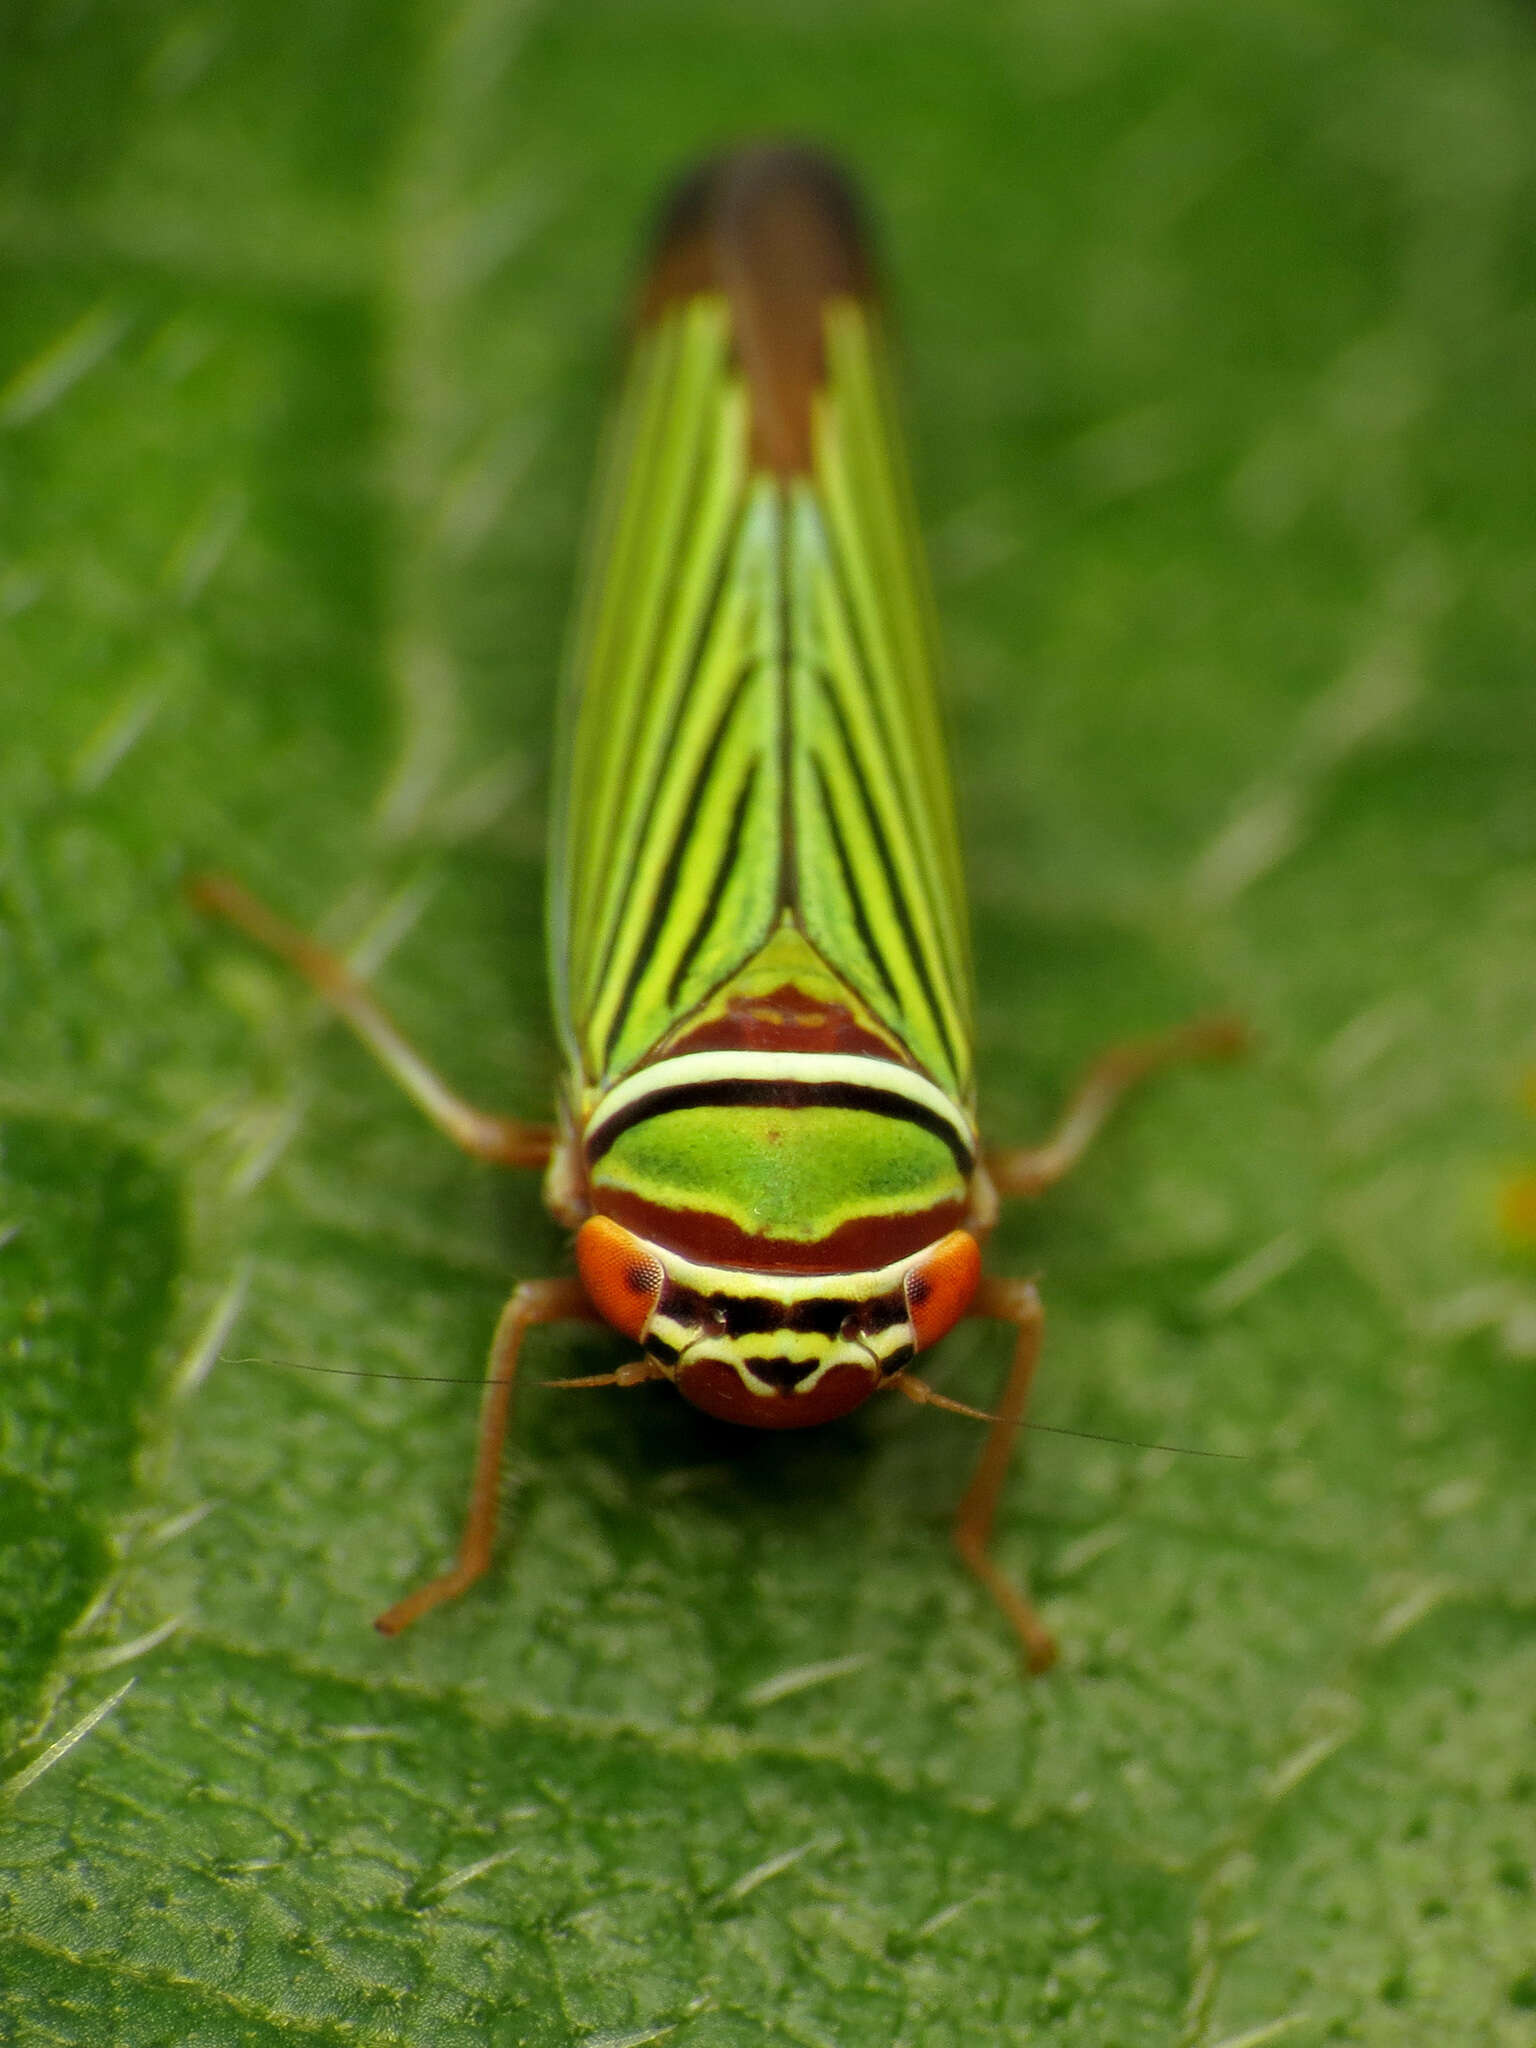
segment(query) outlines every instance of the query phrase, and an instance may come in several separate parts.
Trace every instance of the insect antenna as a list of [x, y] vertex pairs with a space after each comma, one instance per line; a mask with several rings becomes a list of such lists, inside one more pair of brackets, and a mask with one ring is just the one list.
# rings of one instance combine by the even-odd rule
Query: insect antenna
[[[485, 1377], [388, 1372], [370, 1368], [345, 1368], [272, 1357], [252, 1356], [221, 1359], [222, 1364], [245, 1366], [266, 1366], [324, 1376], [427, 1385], [450, 1385], [483, 1388]], [[1231, 1462], [1252, 1462], [1252, 1454], [1118, 1437], [1110, 1434], [1036, 1422], [1025, 1422], [1024, 1429], [1119, 1447]], [[542, 1381], [541, 1386], [558, 1389], [583, 1389], [611, 1386], [628, 1387], [666, 1377], [650, 1360], [637, 1360], [606, 1374]], [[930, 1406], [989, 1423], [995, 1418], [988, 1412], [951, 1399], [905, 1373], [888, 1381], [917, 1405]]]
[[220, 1359], [219, 1363], [235, 1366], [263, 1366], [324, 1376], [403, 1383], [483, 1387], [485, 1376], [447, 1375], [390, 1372], [371, 1368], [346, 1368], [260, 1355], [247, 1357], [228, 1357]]

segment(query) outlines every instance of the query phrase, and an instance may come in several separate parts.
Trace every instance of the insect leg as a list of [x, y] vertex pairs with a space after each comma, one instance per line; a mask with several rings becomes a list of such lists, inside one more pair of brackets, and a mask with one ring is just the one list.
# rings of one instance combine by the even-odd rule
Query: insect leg
[[485, 1572], [490, 1562], [497, 1516], [501, 1462], [519, 1354], [524, 1335], [531, 1327], [566, 1320], [598, 1320], [579, 1281], [571, 1278], [526, 1282], [516, 1288], [501, 1312], [492, 1342], [483, 1394], [476, 1457], [469, 1502], [455, 1565], [446, 1572], [413, 1591], [377, 1618], [375, 1625], [384, 1635], [395, 1635], [442, 1602], [458, 1596]]
[[482, 1160], [510, 1166], [546, 1166], [557, 1138], [554, 1129], [479, 1110], [458, 1096], [403, 1037], [375, 999], [342, 962], [270, 910], [230, 876], [205, 873], [189, 883], [188, 896], [197, 908], [222, 917], [292, 966], [332, 1005], [390, 1074], [441, 1131], [465, 1151]]
[[1058, 1182], [1077, 1164], [1124, 1095], [1137, 1084], [1161, 1068], [1184, 1061], [1233, 1058], [1245, 1050], [1249, 1041], [1246, 1027], [1236, 1018], [1218, 1015], [1200, 1019], [1158, 1036], [1125, 1042], [1106, 1051], [1088, 1068], [1050, 1136], [1040, 1146], [1011, 1148], [988, 1156], [987, 1168], [997, 1192], [1006, 1196], [1037, 1196]]
[[984, 1276], [969, 1313], [1008, 1322], [1017, 1331], [1014, 1355], [1007, 1382], [969, 1485], [957, 1509], [952, 1532], [954, 1545], [963, 1561], [986, 1588], [1017, 1634], [1029, 1673], [1043, 1673], [1056, 1661], [1057, 1645], [1025, 1594], [1001, 1572], [988, 1553], [996, 1511], [1026, 1407], [1043, 1336], [1044, 1314], [1038, 1293], [1032, 1282]]

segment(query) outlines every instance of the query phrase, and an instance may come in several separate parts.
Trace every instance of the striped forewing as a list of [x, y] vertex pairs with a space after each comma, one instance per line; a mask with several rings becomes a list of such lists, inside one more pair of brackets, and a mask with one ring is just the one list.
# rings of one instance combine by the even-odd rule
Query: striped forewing
[[554, 980], [568, 1051], [582, 1086], [598, 1089], [636, 1065], [760, 948], [786, 914], [919, 1063], [964, 1102], [971, 1086], [966, 926], [952, 808], [936, 701], [926, 588], [885, 388], [875, 314], [852, 298], [827, 302], [827, 385], [817, 398], [812, 473], [786, 477], [752, 465], [748, 397], [732, 354], [730, 305], [722, 295], [703, 294], [681, 302], [641, 332], [612, 434], [566, 706], [550, 905]]
[[879, 336], [864, 308], [845, 300], [827, 310], [829, 383], [818, 410], [816, 476], [799, 491], [793, 559], [797, 588], [793, 705], [800, 915], [808, 936], [900, 1033], [916, 1056], [966, 1100], [971, 1084], [968, 929], [946, 753], [933, 684], [933, 636], [926, 581], [884, 383]]
[[[762, 544], [744, 515], [748, 484], [746, 398], [728, 369], [730, 319], [722, 300], [702, 296], [639, 335], [607, 451], [590, 570], [562, 715], [551, 872], [551, 934], [555, 993], [572, 1061], [587, 1080], [598, 1080], [646, 1050], [646, 1019], [660, 1016], [648, 967], [690, 942], [678, 929], [689, 903], [701, 907], [713, 883], [700, 877], [749, 779], [759, 815], [738, 836], [739, 857], [722, 891], [721, 905], [750, 929], [767, 921], [777, 880], [772, 821], [777, 751], [770, 692], [753, 683], [753, 671], [773, 664], [756, 556]], [[712, 963], [703, 944], [695, 949], [702, 967]]]

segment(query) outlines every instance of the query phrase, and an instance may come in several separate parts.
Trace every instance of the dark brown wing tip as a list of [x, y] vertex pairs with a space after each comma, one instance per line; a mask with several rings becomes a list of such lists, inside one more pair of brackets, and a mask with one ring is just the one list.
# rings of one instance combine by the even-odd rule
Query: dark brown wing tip
[[820, 285], [821, 297], [837, 292], [872, 298], [877, 286], [866, 218], [853, 181], [829, 155], [807, 145], [753, 144], [705, 160], [677, 180], [660, 209], [652, 239], [652, 259], [641, 291], [640, 318], [653, 319], [672, 301], [704, 291], [729, 289], [727, 271], [739, 264], [776, 258], [781, 277], [765, 281]]
[[800, 144], [754, 144], [709, 159], [681, 178], [663, 204], [637, 309], [642, 325], [660, 318], [669, 307], [703, 293], [722, 293], [730, 300], [735, 348], [752, 395], [754, 459], [781, 474], [804, 472], [811, 464], [811, 398], [824, 377], [822, 310], [827, 300], [850, 296], [870, 302], [878, 293], [868, 228], [852, 182], [828, 155]]

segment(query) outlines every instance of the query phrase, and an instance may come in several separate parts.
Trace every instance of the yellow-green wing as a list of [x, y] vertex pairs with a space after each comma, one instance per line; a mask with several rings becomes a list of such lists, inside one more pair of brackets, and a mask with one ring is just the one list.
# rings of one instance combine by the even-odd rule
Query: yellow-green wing
[[924, 1066], [961, 1101], [970, 1100], [972, 1073], [968, 923], [947, 756], [934, 688], [934, 639], [926, 575], [892, 416], [876, 316], [855, 300], [831, 301], [825, 315], [828, 380], [816, 406], [814, 476], [790, 487], [792, 773], [797, 913], [805, 933]]
[[749, 395], [735, 357], [730, 301], [709, 292], [679, 302], [640, 332], [610, 439], [587, 587], [563, 709], [551, 870], [551, 948], [556, 1001], [569, 1058], [582, 1087], [599, 1088], [636, 1065], [763, 948], [784, 921], [797, 925], [833, 972], [957, 1101], [971, 1095], [968, 946], [958, 850], [938, 711], [926, 582], [893, 425], [875, 312], [850, 296], [826, 301], [825, 384], [815, 403], [811, 473], [785, 476], [754, 462]]
[[585, 1084], [598, 1084], [636, 1064], [676, 1021], [760, 943], [772, 925], [780, 879], [782, 728], [774, 495], [748, 474], [748, 402], [730, 363], [730, 320], [724, 298], [701, 296], [640, 333], [612, 433], [590, 573], [563, 713], [551, 869], [551, 942], [555, 997], [569, 1056]]

